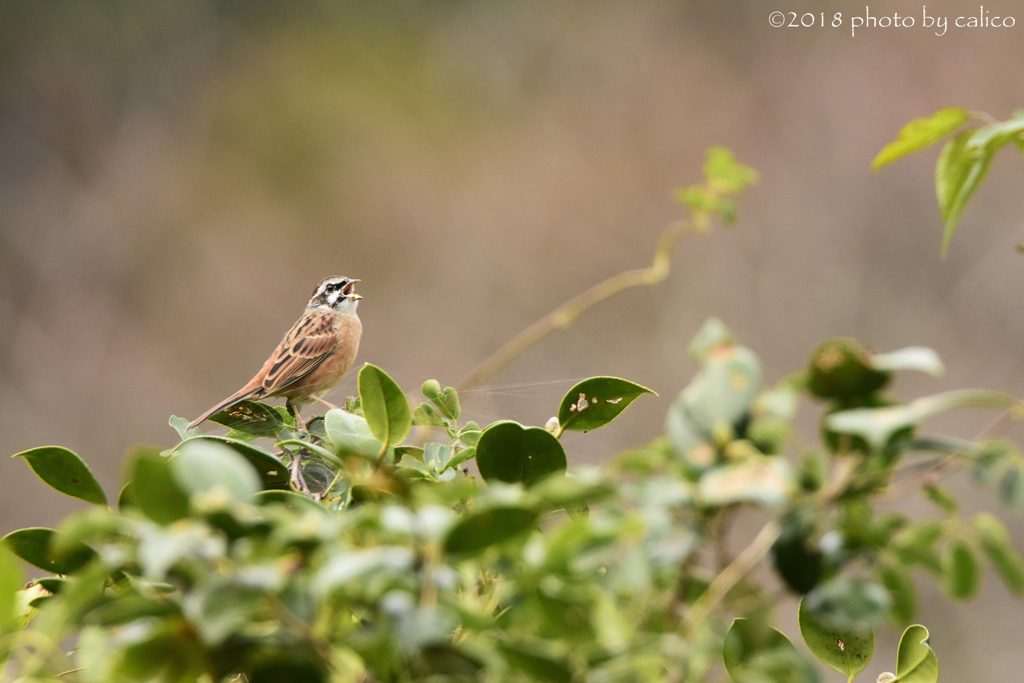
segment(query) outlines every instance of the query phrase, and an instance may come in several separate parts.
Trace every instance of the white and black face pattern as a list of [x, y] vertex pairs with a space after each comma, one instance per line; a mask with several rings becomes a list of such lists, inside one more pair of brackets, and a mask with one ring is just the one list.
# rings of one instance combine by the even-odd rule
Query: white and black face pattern
[[321, 282], [311, 296], [310, 307], [323, 307], [341, 311], [343, 310], [354, 311], [358, 301], [361, 297], [354, 292], [354, 285], [360, 280], [343, 277], [330, 277]]

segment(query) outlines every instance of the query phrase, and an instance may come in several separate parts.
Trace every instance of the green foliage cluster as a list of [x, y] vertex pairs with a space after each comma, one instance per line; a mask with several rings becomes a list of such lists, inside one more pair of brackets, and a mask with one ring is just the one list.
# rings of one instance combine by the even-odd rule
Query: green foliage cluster
[[[670, 405], [663, 435], [616, 458], [606, 469], [570, 466], [561, 435], [599, 430], [652, 390], [621, 378], [596, 376], [571, 387], [543, 428], [502, 420], [485, 426], [462, 420], [458, 391], [427, 380], [416, 406], [386, 372], [367, 363], [358, 374], [358, 396], [299, 427], [286, 410], [248, 401], [210, 418], [231, 430], [224, 436], [206, 435], [171, 417], [181, 441], [168, 451], [138, 446], [129, 453], [126, 482], [113, 506], [79, 455], [54, 445], [17, 454], [53, 489], [93, 504], [54, 529], [26, 528], [6, 535], [0, 554], [0, 654], [8, 679], [83, 681], [675, 681], [727, 677], [737, 683], [815, 683], [820, 671], [773, 623], [779, 582], [800, 597], [799, 635], [815, 658], [851, 679], [870, 667], [879, 624], [906, 626], [895, 662], [877, 680], [936, 683], [939, 667], [924, 626], [913, 624], [918, 602], [913, 572], [932, 576], [953, 600], [975, 596], [986, 559], [1014, 596], [1024, 594], [1024, 564], [999, 519], [986, 513], [964, 518], [955, 497], [938, 484], [941, 472], [966, 464], [981, 484], [996, 483], [1007, 506], [1024, 509], [1024, 457], [993, 428], [972, 441], [923, 432], [921, 422], [940, 411], [966, 406], [997, 408], [1008, 421], [1022, 411], [1016, 398], [970, 389], [903, 402], [884, 393], [895, 372], [943, 370], [936, 353], [921, 347], [877, 355], [853, 339], [831, 339], [813, 351], [806, 368], [768, 386], [757, 355], [714, 318], [697, 333], [688, 350], [701, 369]], [[754, 178], [730, 157], [717, 152], [703, 194], [690, 192], [694, 214], [731, 219], [734, 208], [719, 201]], [[875, 511], [879, 499], [918, 489], [934, 504], [936, 515], [922, 519]], [[792, 423], [801, 399], [822, 407], [820, 448], [795, 434]], [[767, 523], [740, 554], [730, 555], [730, 523], [743, 514]], [[50, 575], [25, 584], [16, 556]], [[750, 573], [764, 559], [773, 567], [770, 577]]]
[[[1008, 121], [998, 121], [983, 112], [969, 112], [957, 106], [940, 110], [929, 116], [913, 120], [901, 129], [897, 139], [884, 147], [872, 162], [873, 170], [931, 145], [950, 134], [960, 130], [942, 149], [935, 171], [935, 187], [942, 219], [945, 225], [942, 243], [942, 254], [944, 258], [960, 218], [968, 203], [986, 176], [996, 153], [1011, 143], [1024, 154], [1024, 109], [1016, 111]], [[983, 124], [963, 127], [971, 122]]]

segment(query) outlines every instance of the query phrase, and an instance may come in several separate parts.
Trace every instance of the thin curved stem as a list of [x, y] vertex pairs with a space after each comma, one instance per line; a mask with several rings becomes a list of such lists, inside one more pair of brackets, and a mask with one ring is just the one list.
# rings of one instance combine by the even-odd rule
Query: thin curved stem
[[678, 240], [685, 235], [702, 232], [689, 221], [681, 220], [669, 224], [661, 234], [650, 267], [621, 272], [597, 284], [566, 302], [525, 329], [477, 366], [458, 386], [459, 391], [478, 385], [553, 331], [567, 328], [587, 309], [629, 288], [656, 284], [665, 279], [670, 271], [671, 254]]
[[781, 525], [776, 519], [764, 526], [752, 542], [722, 571], [715, 578], [687, 612], [686, 621], [691, 629], [695, 629], [702, 624], [736, 584], [759, 563], [769, 551], [781, 532]]

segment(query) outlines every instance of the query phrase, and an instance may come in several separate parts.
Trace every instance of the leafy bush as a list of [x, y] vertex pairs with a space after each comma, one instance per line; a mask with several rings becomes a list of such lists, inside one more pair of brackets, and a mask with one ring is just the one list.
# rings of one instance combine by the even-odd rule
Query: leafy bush
[[[918, 609], [913, 572], [932, 575], [953, 600], [976, 595], [984, 557], [1015, 596], [1024, 593], [1024, 565], [1003, 525], [990, 513], [963, 518], [955, 498], [938, 484], [939, 474], [965, 464], [984, 485], [997, 482], [1006, 505], [1024, 508], [1024, 459], [1011, 443], [994, 437], [1022, 410], [1014, 397], [966, 389], [902, 402], [884, 393], [895, 372], [943, 370], [936, 353], [921, 347], [877, 355], [853, 339], [831, 339], [814, 350], [805, 369], [767, 386], [758, 357], [714, 318], [697, 333], [688, 350], [702, 368], [670, 406], [662, 436], [618, 456], [607, 468], [570, 467], [560, 437], [566, 431], [597, 431], [653, 390], [617, 377], [594, 377], [571, 387], [544, 428], [502, 420], [484, 427], [462, 418], [458, 392], [431, 379], [420, 388], [425, 400], [412, 408], [401, 388], [380, 368], [366, 364], [358, 374], [358, 397], [299, 428], [286, 410], [248, 401], [211, 418], [230, 429], [226, 436], [206, 435], [171, 417], [181, 441], [168, 451], [139, 446], [131, 452], [127, 480], [114, 507], [79, 456], [55, 445], [18, 454], [50, 487], [94, 505], [52, 529], [21, 529], [3, 539], [11, 553], [53, 575], [26, 586], [17, 560], [0, 550], [0, 642], [8, 676], [21, 680], [129, 681], [702, 680], [722, 669], [735, 682], [818, 682], [819, 672], [772, 623], [778, 583], [801, 596], [800, 635], [816, 658], [852, 679], [870, 665], [877, 624], [909, 625]], [[706, 232], [714, 215], [732, 221], [734, 196], [757, 177], [724, 150], [713, 150], [704, 184], [681, 192], [697, 232]], [[939, 668], [925, 626], [908, 625], [884, 680], [935, 683]], [[1001, 419], [972, 442], [920, 430], [925, 418], [963, 405], [1003, 410]], [[937, 516], [921, 520], [875, 510], [876, 501], [918, 487], [935, 504]], [[791, 424], [801, 397], [822, 406], [820, 448], [796, 436]], [[748, 510], [768, 520], [748, 546], [734, 557], [728, 553], [729, 522]], [[763, 559], [775, 576], [751, 576]]]

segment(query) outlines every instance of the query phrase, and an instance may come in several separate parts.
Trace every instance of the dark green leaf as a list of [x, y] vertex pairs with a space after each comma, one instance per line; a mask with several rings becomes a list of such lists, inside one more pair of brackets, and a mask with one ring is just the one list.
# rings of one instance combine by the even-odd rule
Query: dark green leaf
[[277, 439], [281, 431], [285, 426], [280, 414], [276, 409], [258, 402], [245, 400], [209, 417], [209, 420], [227, 427], [233, 431], [253, 439], [262, 437]]
[[555, 683], [569, 683], [572, 679], [572, 673], [567, 664], [564, 662], [540, 653], [520, 647], [499, 643], [499, 647], [505, 659], [510, 666], [524, 673], [532, 680], [549, 681]]
[[821, 343], [812, 353], [809, 366], [808, 389], [813, 395], [822, 398], [846, 398], [867, 396], [885, 387], [891, 379], [891, 373], [873, 367], [872, 357], [865, 346], [858, 339], [838, 338]]
[[319, 503], [304, 495], [290, 490], [267, 490], [258, 493], [253, 497], [252, 502], [257, 505], [282, 504], [300, 513], [310, 511], [329, 516], [328, 510]]
[[1, 540], [10, 551], [27, 562], [41, 569], [57, 574], [72, 574], [95, 557], [95, 552], [83, 543], [74, 544], [63, 552], [57, 553], [53, 547], [57, 532], [50, 528], [32, 527], [11, 532]]
[[943, 588], [950, 597], [960, 600], [966, 600], [972, 598], [978, 591], [981, 581], [981, 568], [974, 548], [966, 540], [958, 538], [951, 538], [942, 551], [941, 562], [943, 577]]
[[822, 554], [813, 541], [815, 527], [813, 514], [807, 509], [798, 509], [783, 517], [781, 534], [772, 547], [771, 556], [774, 567], [789, 587], [799, 594], [806, 594], [816, 586], [822, 577], [823, 569]]
[[496, 480], [511, 483], [521, 483], [528, 486], [551, 474], [565, 471], [567, 463], [564, 451], [558, 439], [545, 430], [537, 427], [525, 428], [514, 421], [502, 421], [490, 425], [482, 434], [477, 444], [476, 461], [481, 475], [487, 482]]
[[805, 596], [801, 601], [799, 609], [799, 627], [805, 643], [814, 655], [829, 667], [851, 679], [868, 665], [873, 655], [874, 647], [874, 635], [872, 631], [864, 631], [843, 629], [832, 625], [809, 607], [808, 602], [811, 596]]
[[889, 163], [932, 144], [961, 126], [970, 117], [966, 111], [956, 106], [940, 110], [929, 116], [916, 119], [905, 125], [900, 131], [896, 140], [886, 145], [873, 160], [871, 167], [874, 172]]
[[536, 512], [524, 508], [512, 506], [500, 506], [465, 516], [450, 530], [445, 542], [445, 550], [450, 553], [474, 553], [507, 540], [534, 526], [538, 516]]
[[929, 643], [929, 631], [922, 625], [912, 625], [907, 628], [901, 638], [898, 651], [896, 679], [899, 683], [937, 683], [939, 676], [939, 670], [937, 658]]
[[189, 503], [187, 495], [181, 490], [172, 475], [169, 459], [161, 456], [144, 455], [137, 458], [134, 462], [131, 484], [134, 499], [145, 515], [161, 524], [169, 524], [187, 516], [189, 511]]
[[79, 456], [68, 449], [56, 446], [48, 446], [31, 449], [12, 456], [24, 458], [36, 474], [54, 489], [73, 497], [98, 505], [106, 505], [107, 501], [102, 489], [89, 468]]
[[367, 362], [361, 370], [358, 377], [358, 389], [364, 416], [371, 431], [376, 439], [382, 443], [391, 446], [397, 445], [407, 437], [412, 425], [411, 411], [407, 399], [398, 384], [381, 369]]
[[1024, 560], [1013, 546], [1007, 529], [1000, 521], [990, 514], [982, 513], [975, 516], [972, 520], [972, 524], [978, 533], [980, 544], [993, 568], [997, 572], [1009, 591], [1013, 594], [1018, 596], [1024, 594]]
[[614, 420], [633, 400], [646, 393], [657, 395], [651, 390], [629, 381], [613, 377], [595, 377], [583, 381], [572, 387], [562, 399], [558, 412], [558, 420], [562, 429], [574, 431], [588, 431], [602, 426]]

